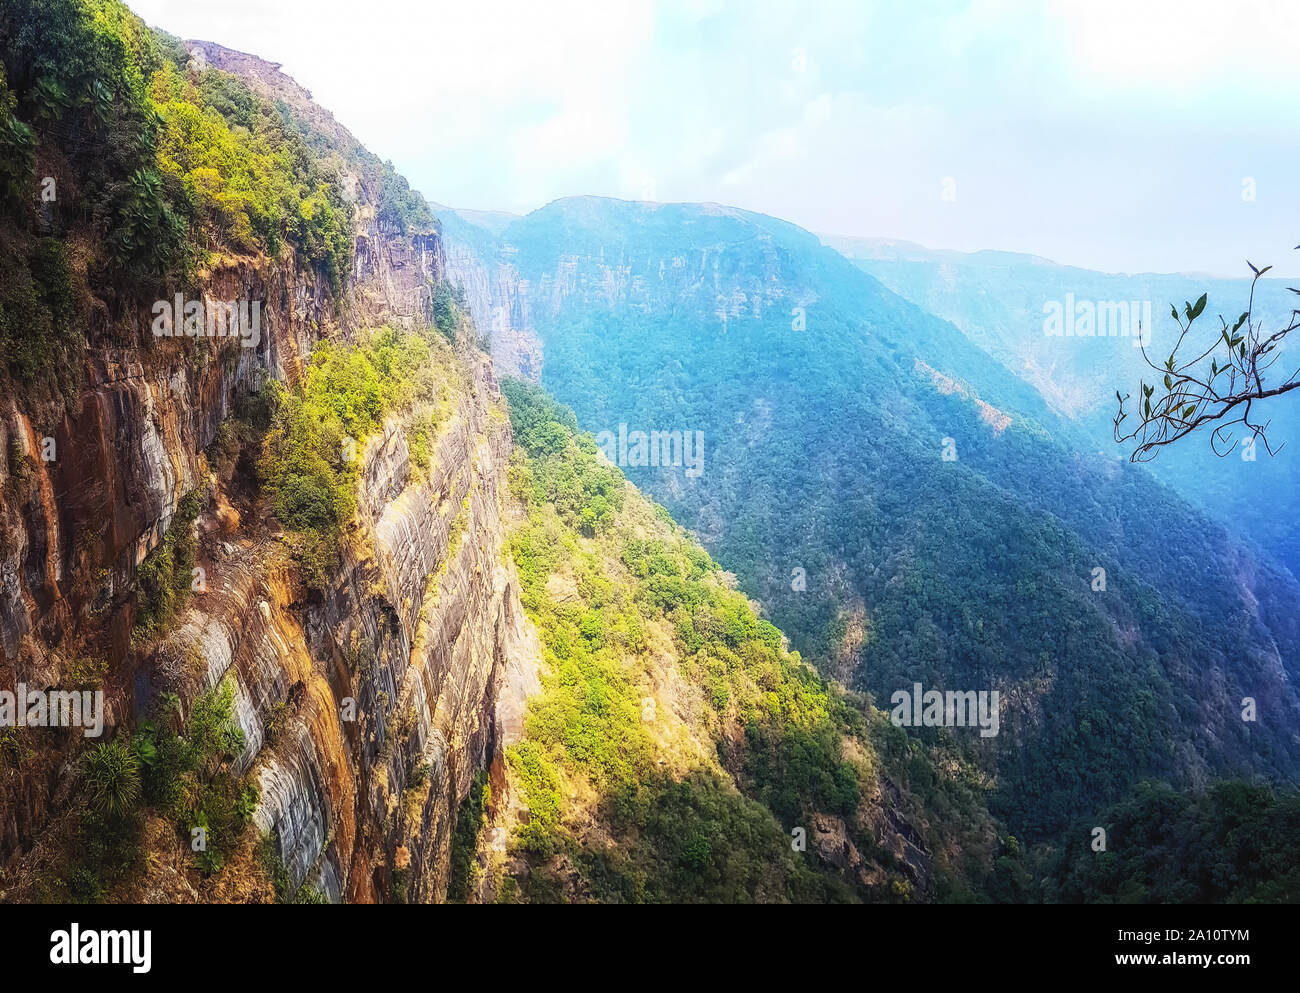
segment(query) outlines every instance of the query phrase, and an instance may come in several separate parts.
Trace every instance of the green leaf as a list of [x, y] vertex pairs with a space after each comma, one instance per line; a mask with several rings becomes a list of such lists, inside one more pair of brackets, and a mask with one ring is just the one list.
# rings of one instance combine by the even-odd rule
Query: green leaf
[[1204, 311], [1207, 301], [1207, 294], [1203, 293], [1192, 308], [1190, 319], [1195, 319]]
[[140, 737], [132, 740], [132, 748], [142, 764], [152, 767], [157, 762], [157, 749], [154, 743], [146, 738]]

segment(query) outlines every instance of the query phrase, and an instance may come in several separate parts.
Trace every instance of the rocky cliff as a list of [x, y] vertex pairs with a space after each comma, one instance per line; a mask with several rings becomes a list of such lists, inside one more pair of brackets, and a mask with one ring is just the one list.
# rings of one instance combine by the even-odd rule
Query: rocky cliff
[[[338, 293], [287, 249], [276, 258], [227, 252], [199, 274], [207, 298], [262, 301], [260, 341], [250, 349], [235, 339], [152, 338], [147, 311], [114, 313], [111, 301], [92, 301], [80, 389], [66, 412], [9, 388], [0, 434], [8, 459], [0, 468], [0, 572], [0, 686], [72, 686], [87, 672], [105, 694], [107, 734], [133, 727], [163, 698], [178, 699], [183, 718], [198, 695], [231, 679], [244, 744], [232, 767], [258, 785], [254, 825], [271, 838], [291, 892], [306, 886], [332, 900], [437, 899], [445, 891], [451, 820], [473, 777], [519, 730], [523, 699], [535, 682], [536, 641], [519, 604], [514, 568], [503, 554], [506, 466], [512, 437], [489, 360], [470, 345], [457, 347], [465, 380], [432, 444], [427, 471], [413, 472], [405, 417], [393, 416], [362, 448], [357, 514], [323, 591], [307, 592], [298, 581], [279, 526], [257, 492], [253, 459], [247, 450], [223, 472], [209, 463], [208, 452], [236, 408], [256, 400], [271, 380], [295, 386], [318, 339], [351, 340], [367, 326], [427, 324], [447, 265], [437, 229], [398, 231], [380, 218], [379, 194], [357, 161], [359, 145], [273, 64], [206, 43], [189, 43], [191, 59], [237, 73], [255, 91], [289, 104], [303, 122], [343, 151], [343, 183], [355, 207], [351, 275]], [[0, 780], [0, 896], [32, 898], [55, 856], [60, 827], [77, 816], [79, 757], [87, 743], [75, 729], [13, 729], [6, 738]], [[196, 592], [162, 638], [143, 638], [136, 628], [137, 570], [172, 527], [183, 499], [198, 497]], [[168, 832], [151, 832], [149, 845], [162, 869], [128, 898], [147, 899], [266, 899], [267, 888], [205, 881], [184, 863], [188, 845]]]

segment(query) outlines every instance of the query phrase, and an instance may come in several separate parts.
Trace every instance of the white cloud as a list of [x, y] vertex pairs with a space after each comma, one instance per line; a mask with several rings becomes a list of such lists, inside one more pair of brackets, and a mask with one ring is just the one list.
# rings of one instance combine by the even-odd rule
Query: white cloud
[[1276, 0], [1110, 0], [1054, 0], [1051, 10], [1061, 23], [1064, 47], [1077, 71], [1117, 88], [1149, 87], [1180, 92], [1230, 81], [1238, 85], [1268, 83], [1300, 76], [1300, 65], [1295, 58], [1296, 37], [1300, 35], [1300, 6]]

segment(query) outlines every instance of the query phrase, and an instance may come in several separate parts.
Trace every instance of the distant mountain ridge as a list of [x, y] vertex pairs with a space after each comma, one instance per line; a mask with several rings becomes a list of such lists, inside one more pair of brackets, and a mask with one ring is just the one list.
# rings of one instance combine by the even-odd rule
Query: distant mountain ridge
[[[1087, 272], [1095, 272], [1031, 253], [999, 249], [983, 249], [971, 251], [931, 248], [916, 242], [898, 239], [818, 233], [818, 237], [823, 243], [853, 261], [946, 261], [995, 265], [1041, 265]], [[1151, 277], [1177, 277], [1206, 280], [1224, 279], [1224, 277], [1192, 271], [1120, 273], [1105, 272], [1098, 274], [1126, 278]]]

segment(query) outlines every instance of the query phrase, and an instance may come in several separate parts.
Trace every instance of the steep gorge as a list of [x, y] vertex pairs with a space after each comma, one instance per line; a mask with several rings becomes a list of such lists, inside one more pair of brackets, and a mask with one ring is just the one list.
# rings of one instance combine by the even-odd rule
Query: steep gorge
[[[909, 778], [944, 749], [917, 749], [868, 703], [821, 682], [696, 544], [610, 467], [592, 470], [590, 441], [555, 423], [566, 456], [543, 471], [576, 472], [564, 459], [581, 450], [603, 491], [579, 507], [558, 490], [549, 509], [519, 489], [528, 456], [515, 445], [508, 407], [472, 320], [482, 301], [452, 292], [444, 236], [424, 201], [272, 63], [215, 45], [151, 33], [116, 0], [59, 0], [5, 11], [0, 123], [27, 141], [33, 175], [53, 172], [60, 198], [36, 208], [32, 176], [11, 184], [0, 245], [11, 267], [0, 287], [4, 461], [0, 473], [4, 597], [0, 605], [0, 688], [102, 690], [105, 734], [97, 743], [73, 728], [0, 728], [0, 901], [434, 902], [444, 900], [933, 900], [1000, 844], [975, 788], [961, 792], [962, 838], [909, 791]], [[251, 338], [155, 334], [156, 306], [179, 295], [183, 302], [257, 301], [260, 324]], [[109, 105], [76, 102], [60, 128], [35, 127], [51, 85], [117, 97]], [[582, 642], [601, 656], [568, 701], [569, 623], [580, 609]], [[619, 534], [665, 550], [643, 560], [589, 531], [616, 521]], [[550, 574], [520, 557], [547, 513]], [[504, 373], [531, 373], [524, 335], [520, 360], [497, 355]], [[969, 770], [949, 756], [939, 777], [957, 783]], [[659, 702], [660, 720], [646, 722], [639, 693]], [[34, 335], [37, 320], [59, 336], [51, 345]], [[601, 742], [603, 767], [584, 746]]]

